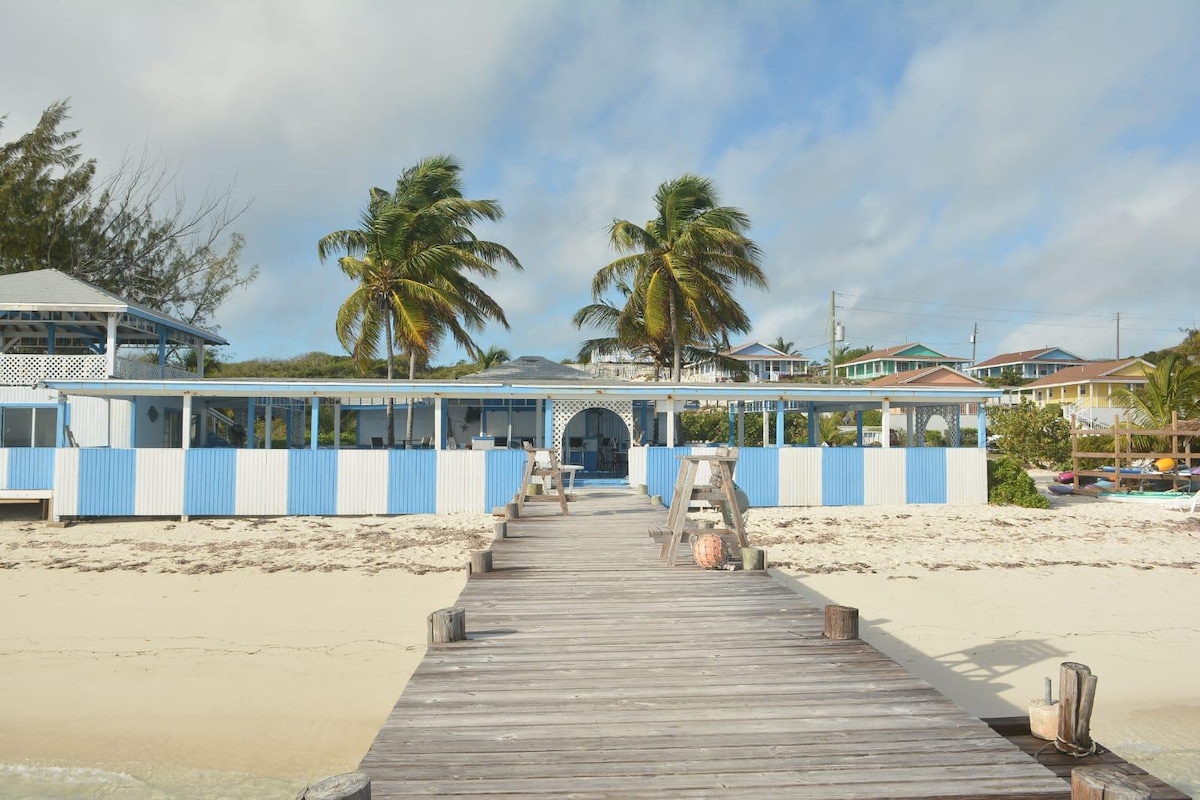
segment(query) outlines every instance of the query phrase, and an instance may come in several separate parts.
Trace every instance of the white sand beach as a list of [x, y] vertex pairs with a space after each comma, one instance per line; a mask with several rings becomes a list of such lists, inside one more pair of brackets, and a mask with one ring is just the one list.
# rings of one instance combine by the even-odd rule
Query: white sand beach
[[[491, 540], [491, 519], [485, 515], [421, 515], [397, 518], [285, 518], [265, 520], [125, 520], [51, 528], [31, 519], [0, 522], [0, 723], [0, 796], [75, 796], [174, 797], [292, 798], [306, 780], [355, 767], [424, 652], [426, 614], [452, 603], [463, 585], [466, 554]], [[1094, 728], [1097, 738], [1185, 790], [1200, 791], [1200, 701], [1193, 675], [1200, 658], [1200, 632], [1192, 617], [1200, 598], [1200, 520], [1155, 508], [1057, 497], [1050, 511], [989, 507], [919, 507], [752, 509], [747, 516], [750, 534], [794, 587], [818, 603], [835, 602], [860, 608], [863, 636], [978, 716], [1021, 714], [1064, 659], [1086, 662], [1100, 678]]]

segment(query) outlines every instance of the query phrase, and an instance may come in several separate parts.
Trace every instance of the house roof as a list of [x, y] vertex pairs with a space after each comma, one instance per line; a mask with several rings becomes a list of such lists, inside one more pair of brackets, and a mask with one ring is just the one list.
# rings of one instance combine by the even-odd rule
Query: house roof
[[[222, 337], [121, 297], [82, 280], [53, 269], [44, 269], [0, 275], [0, 312], [80, 312], [90, 314], [120, 313], [161, 325], [211, 344], [229, 344]], [[87, 320], [72, 318], [71, 323], [77, 326], [87, 324]], [[122, 338], [134, 337], [137, 330], [129, 329]], [[37, 320], [22, 320], [27, 324]], [[0, 322], [5, 317], [0, 313]]]
[[624, 381], [609, 379], [598, 379], [589, 373], [574, 367], [562, 364], [540, 356], [521, 356], [483, 371], [465, 376], [459, 380], [474, 382], [503, 383], [554, 384], [559, 383], [624, 383]]
[[944, 365], [940, 365], [921, 369], [899, 372], [867, 382], [866, 386], [944, 385], [966, 385], [981, 386], [985, 384], [981, 381]]
[[[812, 361], [807, 356], [786, 353], [769, 345], [757, 341], [738, 344], [721, 354], [730, 357], [750, 357], [767, 360]], [[744, 352], [752, 349], [760, 349], [768, 352]]]
[[851, 364], [894, 358], [901, 358], [911, 348], [921, 347], [937, 355], [934, 356], [918, 355], [911, 356], [915, 359], [923, 359], [933, 358], [941, 360], [965, 362], [969, 359], [944, 355], [919, 343], [909, 343], [873, 351], [850, 361], [838, 363], [836, 367], [841, 368]]
[[1139, 357], [1130, 359], [1090, 362], [1086, 364], [1068, 367], [1024, 385], [1020, 390], [1025, 390], [1030, 388], [1087, 382], [1111, 377], [1115, 380], [1139, 380], [1139, 376], [1115, 376], [1114, 374], [1134, 364], [1141, 364], [1148, 369], [1153, 366]]
[[[1047, 347], [1041, 349], [1021, 351], [997, 355], [973, 365], [972, 369], [988, 367], [1013, 365], [1035, 360], [1045, 363], [1066, 363], [1083, 362], [1087, 360], [1057, 347]], [[1069, 359], [1062, 359], [1044, 358], [1045, 355], [1057, 351], [1073, 357]]]

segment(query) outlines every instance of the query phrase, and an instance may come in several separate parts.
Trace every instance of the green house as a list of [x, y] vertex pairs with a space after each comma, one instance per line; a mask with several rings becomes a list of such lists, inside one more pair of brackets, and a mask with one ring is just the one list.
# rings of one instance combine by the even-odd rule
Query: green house
[[862, 381], [872, 380], [902, 372], [940, 366], [944, 366], [959, 370], [964, 368], [970, 363], [969, 359], [944, 354], [918, 343], [908, 343], [888, 348], [874, 351], [844, 364], [838, 364], [836, 368], [839, 376]]

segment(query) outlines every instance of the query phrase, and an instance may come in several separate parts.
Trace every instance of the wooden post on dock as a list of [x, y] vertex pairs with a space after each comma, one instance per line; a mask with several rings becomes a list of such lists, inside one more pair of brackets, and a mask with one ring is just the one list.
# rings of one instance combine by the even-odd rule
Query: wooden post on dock
[[297, 800], [371, 800], [371, 778], [364, 772], [352, 772], [331, 777], [309, 785], [298, 795]]
[[474, 575], [487, 573], [493, 570], [493, 555], [491, 550], [479, 550], [471, 552], [470, 570], [470, 574]]
[[651, 495], [650, 498], [650, 504], [656, 507], [660, 507], [663, 505], [662, 496], [660, 495]]
[[506, 507], [506, 519], [510, 520], [519, 518], [520, 512], [518, 502], [514, 501], [508, 503]]
[[854, 640], [859, 638], [858, 617], [859, 612], [856, 608], [837, 605], [825, 605], [824, 610], [824, 637], [833, 640]]
[[764, 549], [760, 548], [755, 548], [743, 547], [741, 550], [743, 570], [752, 571], [764, 571], [766, 568], [766, 553]]
[[1150, 790], [1137, 780], [1115, 769], [1108, 767], [1084, 767], [1071, 770], [1071, 800], [1149, 800], [1152, 796]]
[[494, 523], [494, 539], [498, 540], [507, 538], [507, 521], [499, 521]]
[[646, 484], [637, 484], [635, 487], [635, 493], [642, 496], [646, 496], [648, 493], [648, 488]]
[[465, 640], [465, 609], [457, 607], [451, 607], [436, 611], [428, 616], [427, 645], [432, 646]]
[[1056, 748], [1061, 752], [1078, 756], [1094, 752], [1094, 744], [1090, 736], [1090, 719], [1093, 708], [1097, 679], [1086, 665], [1074, 662], [1062, 662], [1060, 669], [1060, 713]]

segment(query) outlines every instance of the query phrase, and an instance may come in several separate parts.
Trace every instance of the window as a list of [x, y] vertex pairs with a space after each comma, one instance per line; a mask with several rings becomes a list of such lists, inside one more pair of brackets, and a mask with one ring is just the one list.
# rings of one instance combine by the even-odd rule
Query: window
[[31, 447], [52, 447], [56, 446], [57, 407], [24, 407], [11, 406], [0, 408], [0, 447], [26, 448]]

